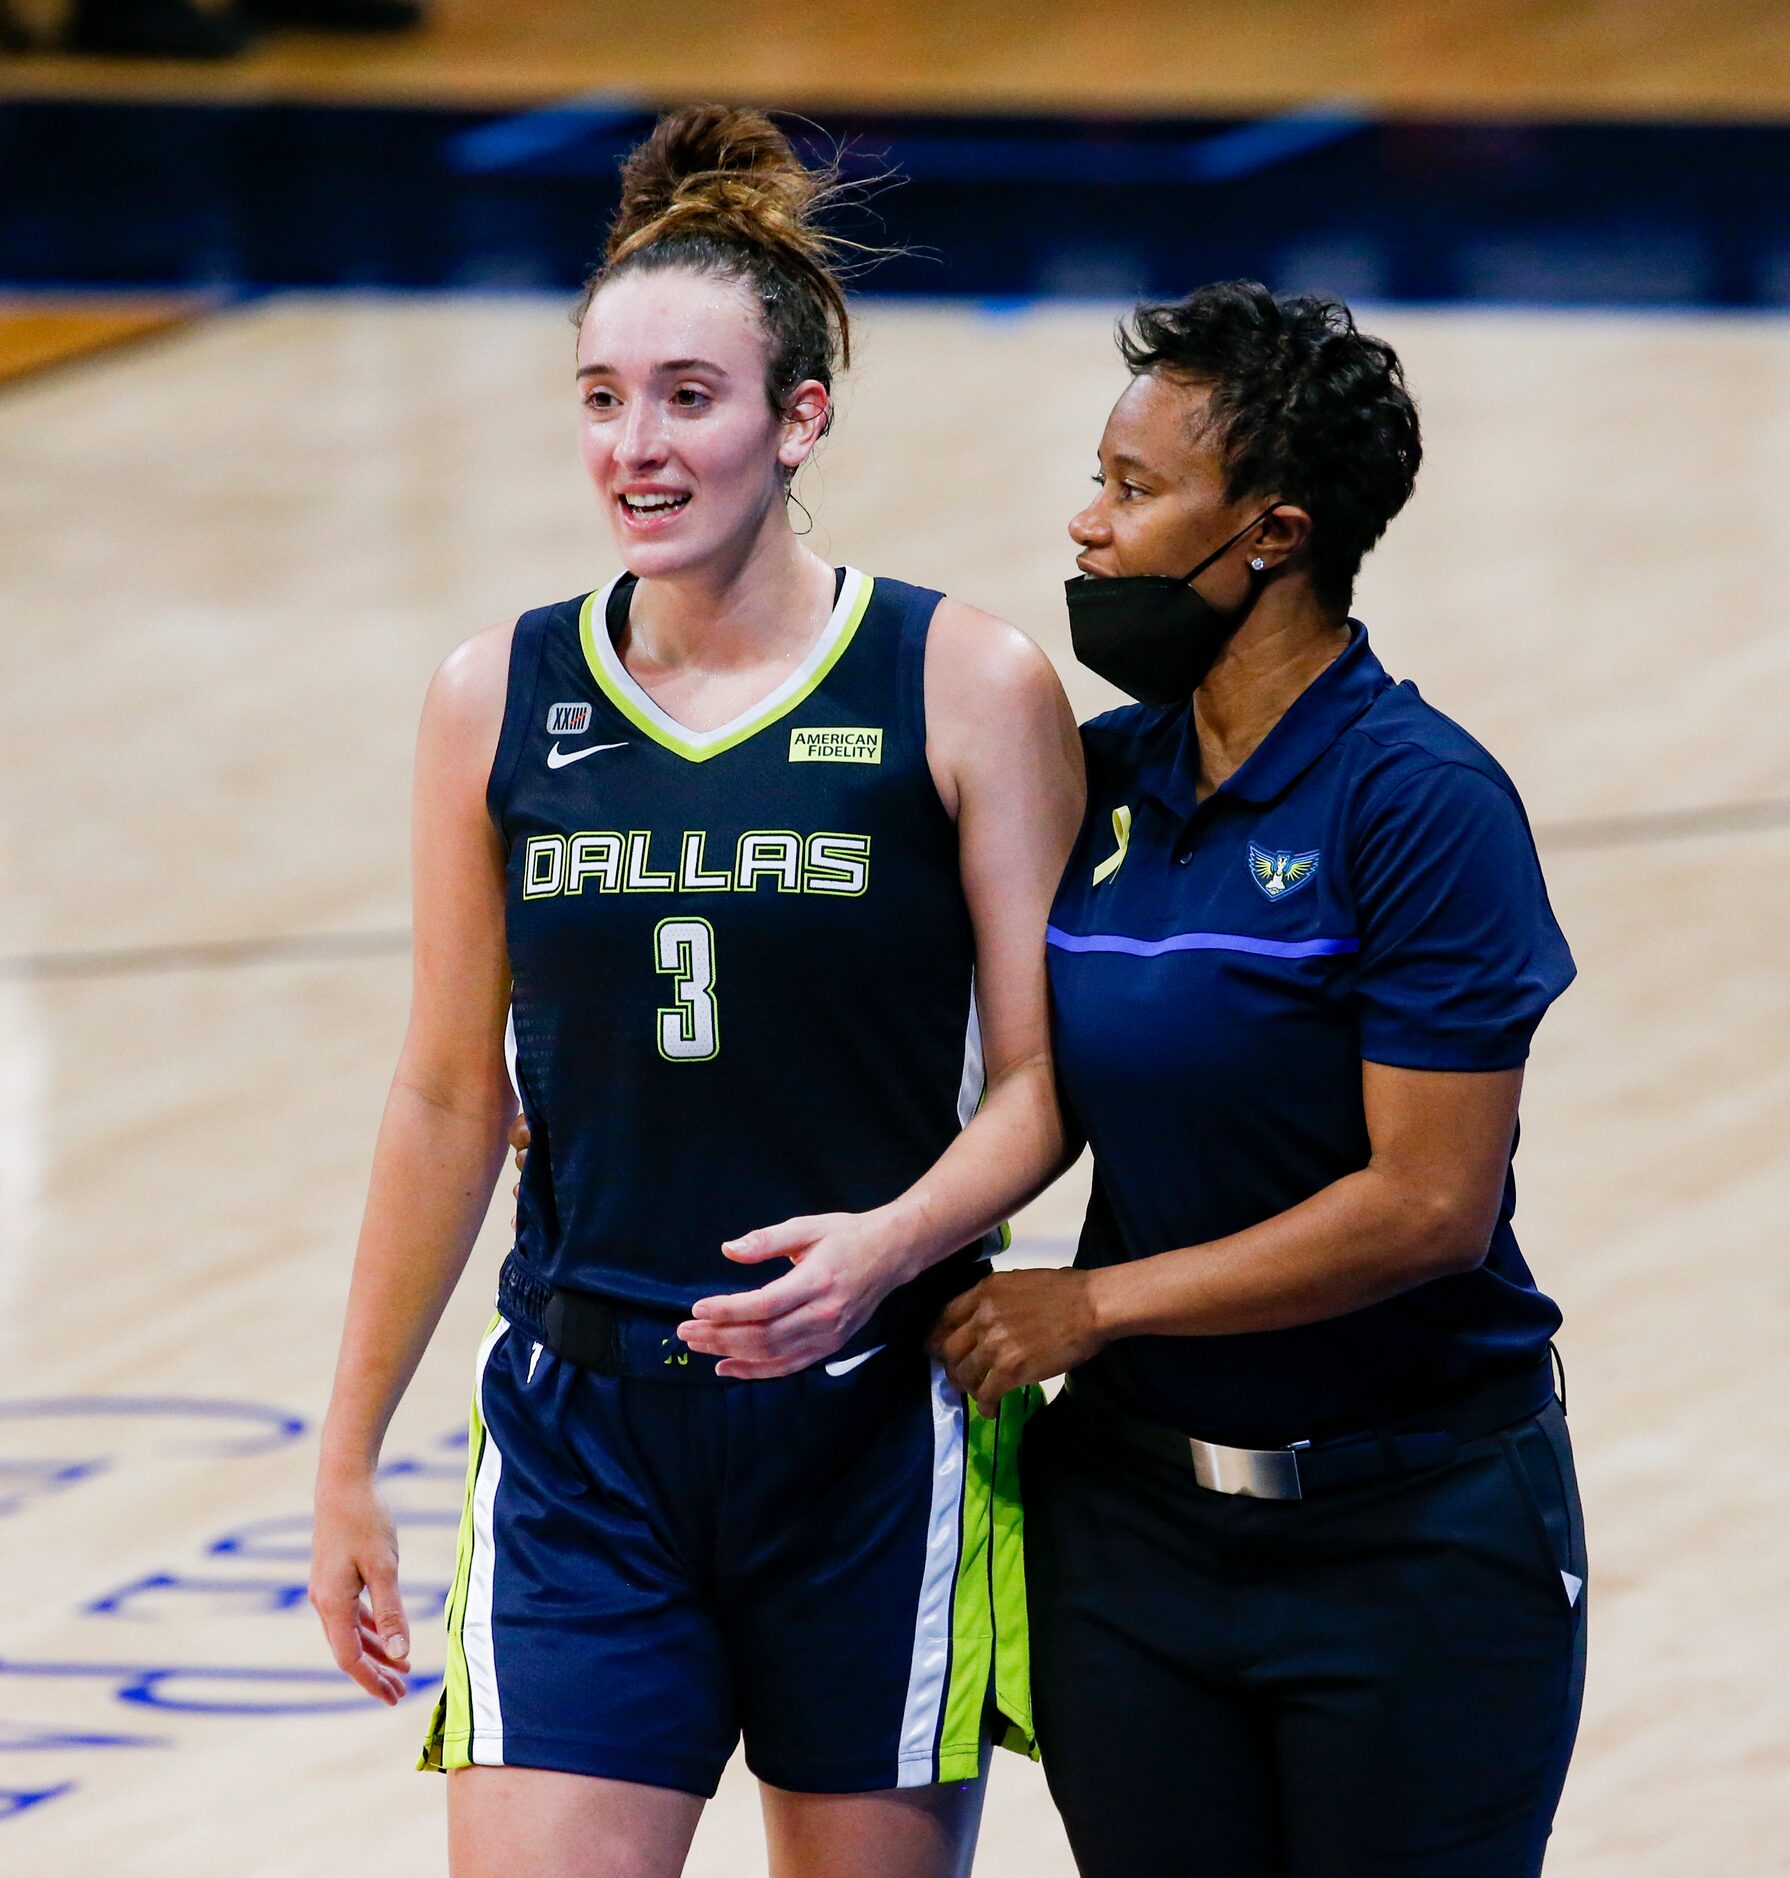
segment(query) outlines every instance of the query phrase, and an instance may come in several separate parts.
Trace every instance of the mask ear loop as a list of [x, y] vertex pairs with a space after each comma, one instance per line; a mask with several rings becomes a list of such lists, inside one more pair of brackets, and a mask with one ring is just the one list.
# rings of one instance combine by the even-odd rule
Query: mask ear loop
[[[1180, 585], [1188, 585], [1280, 507], [1283, 503], [1278, 499], [1269, 505], [1203, 559], [1181, 580]], [[1264, 568], [1264, 561], [1258, 556], [1251, 561], [1252, 570], [1259, 574]]]

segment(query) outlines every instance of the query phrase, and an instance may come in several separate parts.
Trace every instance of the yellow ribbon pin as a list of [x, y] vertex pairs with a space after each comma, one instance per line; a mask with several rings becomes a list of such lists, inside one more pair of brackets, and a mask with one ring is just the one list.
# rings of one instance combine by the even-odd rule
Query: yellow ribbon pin
[[1112, 828], [1118, 845], [1114, 853], [1096, 867], [1093, 874], [1093, 884], [1097, 886], [1116, 874], [1127, 854], [1132, 821], [1132, 811], [1128, 805], [1121, 805], [1112, 812]]

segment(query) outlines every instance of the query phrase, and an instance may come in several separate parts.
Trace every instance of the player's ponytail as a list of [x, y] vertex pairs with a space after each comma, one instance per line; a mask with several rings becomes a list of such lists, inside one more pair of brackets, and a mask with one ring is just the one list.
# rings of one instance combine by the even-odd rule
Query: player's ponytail
[[850, 364], [850, 320], [838, 267], [846, 244], [821, 226], [820, 213], [839, 191], [836, 169], [807, 167], [781, 130], [761, 112], [707, 104], [668, 113], [623, 163], [621, 200], [607, 240], [605, 261], [586, 281], [579, 320], [602, 287], [625, 273], [675, 267], [746, 280], [756, 292], [770, 345], [766, 387], [774, 409], [783, 412], [796, 385], [813, 378], [830, 388], [835, 362]]

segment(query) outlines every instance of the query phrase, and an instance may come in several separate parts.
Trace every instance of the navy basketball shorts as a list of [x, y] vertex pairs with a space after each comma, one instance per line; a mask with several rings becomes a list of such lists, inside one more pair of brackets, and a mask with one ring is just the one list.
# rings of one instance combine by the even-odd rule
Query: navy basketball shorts
[[795, 1791], [856, 1793], [977, 1777], [999, 1659], [999, 1703], [1029, 1730], [1017, 1483], [1018, 1435], [1031, 1401], [984, 1423], [917, 1343], [895, 1343], [769, 1382], [602, 1374], [558, 1356], [499, 1315], [479, 1349], [465, 1508], [448, 1618], [448, 1667], [422, 1766], [529, 1766], [711, 1794], [742, 1735], [749, 1768], [764, 1781]]

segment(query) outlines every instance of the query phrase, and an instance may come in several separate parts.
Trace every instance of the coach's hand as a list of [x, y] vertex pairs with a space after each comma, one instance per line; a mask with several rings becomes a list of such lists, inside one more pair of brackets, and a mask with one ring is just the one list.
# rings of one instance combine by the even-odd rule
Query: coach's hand
[[721, 1249], [728, 1258], [748, 1264], [788, 1258], [794, 1269], [756, 1290], [699, 1300], [676, 1333], [690, 1348], [721, 1357], [717, 1373], [728, 1378], [759, 1380], [791, 1374], [835, 1353], [862, 1326], [892, 1289], [913, 1273], [907, 1269], [907, 1247], [882, 1215], [875, 1211], [798, 1217], [725, 1243]]
[[398, 1585], [398, 1550], [393, 1520], [369, 1472], [340, 1478], [319, 1476], [315, 1506], [309, 1597], [321, 1620], [336, 1663], [366, 1691], [391, 1706], [404, 1697], [409, 1669], [407, 1625]]
[[[519, 1200], [520, 1180], [524, 1170], [531, 1137], [531, 1132], [524, 1113], [519, 1110], [509, 1129], [508, 1142], [514, 1153], [514, 1160], [518, 1178], [512, 1189], [512, 1198]], [[513, 1211], [511, 1224], [513, 1233], [517, 1226], [517, 1216]]]
[[929, 1349], [942, 1360], [953, 1385], [973, 1398], [984, 1415], [992, 1415], [1002, 1396], [1013, 1389], [1061, 1375], [1092, 1357], [1106, 1340], [1095, 1320], [1088, 1273], [1070, 1268], [998, 1272], [955, 1298], [941, 1315], [929, 1338]]

